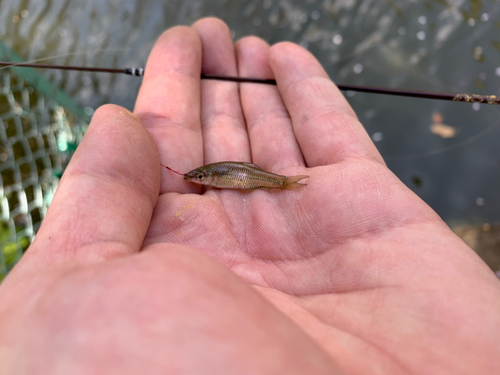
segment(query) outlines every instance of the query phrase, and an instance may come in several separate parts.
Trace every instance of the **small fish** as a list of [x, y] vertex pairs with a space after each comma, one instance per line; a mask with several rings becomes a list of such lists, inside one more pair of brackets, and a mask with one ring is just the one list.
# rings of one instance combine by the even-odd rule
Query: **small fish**
[[[305, 175], [289, 176], [278, 175], [264, 170], [260, 167], [250, 163], [225, 161], [206, 165], [193, 170], [183, 175], [185, 180], [199, 184], [213, 186], [219, 188], [242, 189], [273, 189], [296, 190], [304, 187], [307, 184], [298, 183], [298, 181], [310, 177]], [[164, 165], [163, 166], [172, 171], [182, 175], [180, 172], [175, 171]]]

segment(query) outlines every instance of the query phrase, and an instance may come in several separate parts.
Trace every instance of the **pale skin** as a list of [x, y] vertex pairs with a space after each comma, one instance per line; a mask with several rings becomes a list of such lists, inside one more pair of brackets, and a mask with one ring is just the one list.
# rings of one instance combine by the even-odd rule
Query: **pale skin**
[[[284, 42], [271, 47], [256, 37], [246, 37], [234, 44], [226, 25], [218, 19], [202, 19], [190, 27], [173, 27], [158, 40], [149, 58], [134, 113], [110, 104], [99, 109], [69, 166], [36, 239], [24, 257], [0, 286], [0, 373], [6, 374], [500, 374], [500, 282], [477, 255], [452, 233], [438, 216], [386, 168], [385, 164], [349, 105], [314, 57], [297, 45]], [[307, 174], [307, 187], [299, 191], [240, 191], [205, 189], [159, 167], [161, 162], [183, 172], [222, 160], [254, 162], [268, 171], [284, 175]], [[276, 78], [279, 87], [199, 80], [200, 73]]]

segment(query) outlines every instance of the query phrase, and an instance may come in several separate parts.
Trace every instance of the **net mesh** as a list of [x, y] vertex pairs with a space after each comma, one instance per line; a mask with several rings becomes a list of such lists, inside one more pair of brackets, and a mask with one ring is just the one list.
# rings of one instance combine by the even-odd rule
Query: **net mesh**
[[34, 70], [26, 71], [24, 78], [11, 69], [1, 69], [0, 74], [0, 232], [0, 282], [17, 262], [32, 241], [43, 219], [57, 187], [62, 173], [83, 135], [87, 125], [87, 121], [60, 103], [59, 99], [64, 97], [60, 91], [52, 87], [40, 76], [33, 82], [33, 74], [37, 74]]

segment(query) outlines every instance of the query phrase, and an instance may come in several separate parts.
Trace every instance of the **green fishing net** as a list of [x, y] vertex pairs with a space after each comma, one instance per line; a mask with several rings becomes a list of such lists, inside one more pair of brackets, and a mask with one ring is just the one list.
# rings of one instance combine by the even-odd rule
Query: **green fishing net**
[[[46, 80], [41, 73], [33, 69], [21, 68], [0, 69], [0, 249], [0, 282], [17, 262], [32, 241], [41, 224], [59, 182], [60, 177], [82, 137], [88, 124], [89, 114], [69, 97]], [[21, 60], [0, 41], [0, 59], [4, 61], [19, 61]]]

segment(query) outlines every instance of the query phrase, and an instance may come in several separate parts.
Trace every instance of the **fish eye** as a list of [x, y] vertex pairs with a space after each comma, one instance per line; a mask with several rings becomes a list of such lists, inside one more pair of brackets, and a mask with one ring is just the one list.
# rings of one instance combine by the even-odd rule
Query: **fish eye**
[[199, 174], [195, 177], [199, 180], [202, 180], [204, 176], [202, 175], [204, 174]]

